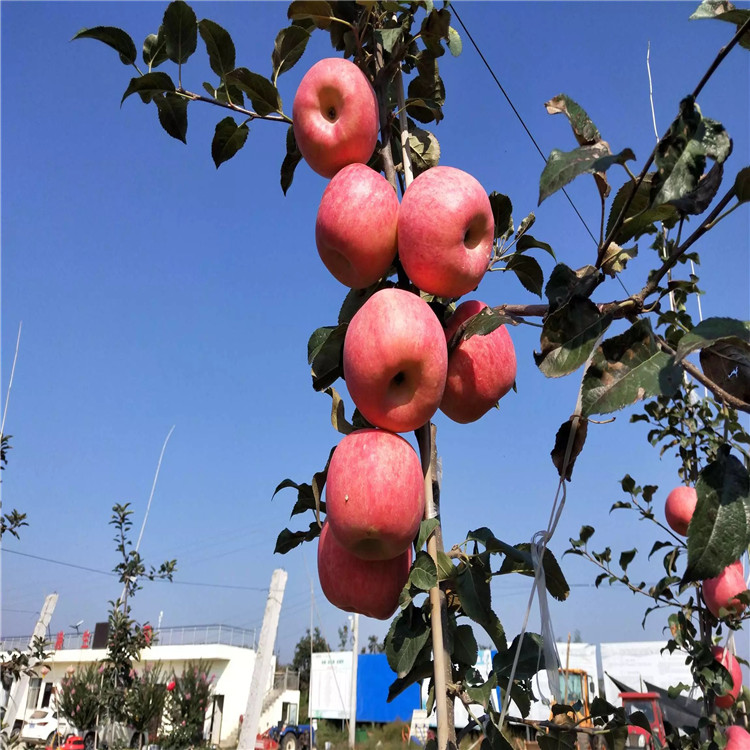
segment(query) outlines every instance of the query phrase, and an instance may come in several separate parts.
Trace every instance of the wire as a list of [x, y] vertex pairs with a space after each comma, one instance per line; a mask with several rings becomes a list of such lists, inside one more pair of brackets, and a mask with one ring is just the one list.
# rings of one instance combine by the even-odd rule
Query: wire
[[[516, 108], [487, 60], [479, 48], [476, 42], [461, 18], [456, 8], [456, 4], [451, 4], [451, 11], [455, 16], [482, 61], [494, 80], [496, 84], [538, 152], [546, 164], [547, 159], [522, 117]], [[598, 248], [598, 242], [585, 220], [575, 205], [565, 188], [561, 189], [573, 209], [575, 213]]]

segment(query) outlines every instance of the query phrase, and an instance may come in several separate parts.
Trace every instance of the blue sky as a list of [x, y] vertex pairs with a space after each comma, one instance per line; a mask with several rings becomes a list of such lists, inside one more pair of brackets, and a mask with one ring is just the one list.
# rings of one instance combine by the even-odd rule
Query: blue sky
[[[132, 603], [135, 617], [169, 626], [216, 623], [259, 629], [271, 571], [280, 566], [290, 572], [277, 642], [283, 660], [310, 623], [310, 588], [314, 590], [314, 620], [332, 644], [347, 616], [324, 601], [315, 573], [315, 544], [282, 557], [272, 555], [276, 535], [288, 523], [294, 492], [270, 496], [282, 478], [309, 482], [339, 438], [329, 423], [330, 399], [312, 391], [305, 347], [311, 330], [334, 322], [346, 290], [325, 271], [314, 248], [314, 215], [327, 182], [301, 163], [286, 198], [277, 183], [286, 127], [268, 122], [254, 122], [244, 151], [217, 171], [209, 155], [213, 127], [227, 113], [199, 102], [189, 105], [188, 147], [164, 134], [151, 107], [132, 97], [119, 106], [131, 73], [104, 44], [69, 40], [80, 28], [108, 24], [126, 29], [137, 43], [157, 29], [166, 3], [3, 2], [0, 6], [2, 29], [2, 392], [5, 396], [19, 323], [23, 330], [6, 426], [14, 444], [3, 480], [3, 509], [18, 508], [29, 517], [20, 539], [2, 539], [2, 634], [30, 634], [46, 592], [59, 591], [53, 633], [83, 619], [85, 629], [106, 618], [107, 602], [119, 594], [118, 582], [106, 574], [116, 563], [110, 518], [112, 504], [131, 502], [138, 533], [163, 441], [174, 424], [140, 551], [150, 564], [177, 558], [176, 584], [146, 583]], [[458, 11], [544, 152], [576, 146], [565, 119], [546, 115], [543, 103], [563, 91], [585, 107], [614, 152], [632, 147], [638, 172], [654, 144], [645, 54], [649, 42], [656, 120], [661, 133], [733, 30], [727, 23], [687, 21], [697, 3], [458, 3]], [[558, 479], [549, 457], [556, 430], [574, 409], [580, 375], [548, 381], [533, 365], [539, 330], [523, 326], [512, 331], [519, 362], [518, 389], [478, 423], [462, 427], [437, 414], [446, 543], [460, 542], [468, 530], [487, 525], [508, 543], [527, 541], [546, 524]], [[575, 268], [594, 261], [594, 244], [560, 193], [537, 207], [538, 179], [544, 164], [463, 33], [463, 54], [440, 59], [447, 92], [445, 119], [435, 128], [444, 163], [471, 172], [485, 187], [511, 196], [516, 223], [532, 210], [538, 216], [533, 235], [553, 246], [559, 260]], [[630, 425], [625, 411], [611, 424], [591, 427], [584, 453], [576, 465], [563, 516], [550, 548], [559, 556], [584, 522], [597, 528], [594, 546], [649, 551], [658, 534], [622, 512], [609, 515], [624, 473], [660, 487], [657, 506], [678, 481], [675, 461], [647, 445], [644, 428]], [[618, 589], [593, 589], [594, 570], [569, 556], [563, 564], [573, 590], [568, 601], [551, 609], [559, 638], [577, 630], [589, 642], [660, 638], [664, 620], [657, 613], [640, 629], [646, 602]], [[700, 245], [703, 313], [748, 319], [748, 213], [738, 210]], [[237, 48], [237, 64], [268, 76], [274, 36], [286, 23], [286, 3], [193, 3], [195, 11], [229, 29]], [[724, 181], [748, 164], [749, 55], [738, 48], [714, 76], [699, 101], [705, 115], [725, 123], [735, 143]], [[527, 603], [530, 579], [506, 577], [493, 583], [494, 605], [509, 634], [518, 632]], [[490, 274], [474, 296], [492, 304], [536, 302], [511, 275]], [[319, 32], [297, 66], [278, 80], [286, 111], [290, 112], [296, 86], [309, 65], [332, 53], [327, 37]], [[569, 193], [596, 235], [600, 204], [591, 179], [581, 179]], [[182, 73], [185, 87], [197, 92], [212, 76], [202, 41]], [[641, 288], [652, 252], [642, 241], [639, 258], [621, 278], [630, 292]], [[624, 296], [617, 281], [599, 289], [597, 302]], [[387, 624], [363, 619], [361, 635], [385, 635]], [[658, 563], [636, 568], [647, 581], [659, 577]], [[547, 276], [554, 262], [542, 252], [538, 257]], [[612, 170], [612, 182], [619, 187], [625, 173]], [[82, 570], [29, 555], [102, 571]]]

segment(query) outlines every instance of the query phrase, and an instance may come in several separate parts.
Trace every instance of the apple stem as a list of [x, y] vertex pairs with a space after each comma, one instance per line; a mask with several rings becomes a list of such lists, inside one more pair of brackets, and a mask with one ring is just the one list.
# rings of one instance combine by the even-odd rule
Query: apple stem
[[383, 164], [383, 170], [386, 178], [398, 194], [398, 186], [396, 173], [390, 141], [390, 115], [386, 107], [387, 97], [386, 92], [388, 81], [383, 73], [385, 67], [382, 43], [377, 42], [375, 46], [375, 61], [376, 69], [375, 84], [380, 113], [381, 145], [380, 153]]
[[[429, 590], [431, 609], [431, 628], [433, 656], [435, 696], [437, 719], [437, 750], [447, 750], [448, 746], [456, 748], [456, 743], [453, 712], [453, 702], [448, 697], [447, 686], [451, 678], [451, 660], [445, 645], [443, 630], [443, 623], [447, 618], [447, 608], [444, 594], [437, 585]], [[439, 495], [439, 488], [436, 493], [433, 488], [437, 483], [437, 470], [436, 426], [428, 422], [416, 431], [425, 482], [425, 519], [435, 518], [439, 519], [439, 508], [435, 497]], [[438, 551], [443, 551], [441, 527], [439, 523], [427, 541], [427, 551], [438, 568]]]
[[406, 188], [410, 185], [413, 179], [413, 168], [411, 158], [409, 153], [408, 136], [408, 125], [406, 113], [405, 100], [402, 70], [399, 68], [396, 78], [397, 87], [398, 107], [401, 145], [404, 180]]

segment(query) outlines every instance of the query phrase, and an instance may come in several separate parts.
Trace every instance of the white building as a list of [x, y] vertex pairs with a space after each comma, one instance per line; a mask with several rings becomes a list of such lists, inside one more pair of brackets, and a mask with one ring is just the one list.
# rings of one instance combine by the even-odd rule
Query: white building
[[[252, 632], [230, 627], [217, 625], [176, 628], [164, 628], [158, 631], [156, 644], [142, 651], [140, 660], [135, 666], [137, 673], [147, 664], [159, 664], [167, 677], [173, 672], [179, 675], [187, 663], [202, 661], [212, 678], [212, 703], [207, 713], [205, 735], [211, 744], [236, 745], [241, 719], [246, 707], [257, 655]], [[34, 709], [54, 705], [55, 690], [69, 668], [101, 660], [107, 655], [103, 648], [82, 648], [90, 642], [86, 633], [58, 638], [43, 675], [31, 679], [25, 694], [12, 695], [11, 699], [18, 702], [18, 716], [25, 716]], [[266, 687], [259, 727], [260, 733], [279, 722], [297, 723], [300, 697], [297, 674], [285, 672], [275, 673], [276, 660], [273, 656], [273, 667]], [[5, 642], [3, 648], [23, 645]]]

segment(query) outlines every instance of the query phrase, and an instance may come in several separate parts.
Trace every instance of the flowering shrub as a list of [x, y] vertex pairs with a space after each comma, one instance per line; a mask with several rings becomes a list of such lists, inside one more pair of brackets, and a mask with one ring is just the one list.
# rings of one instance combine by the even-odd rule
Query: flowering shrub
[[97, 717], [101, 707], [100, 697], [101, 693], [101, 680], [100, 671], [96, 662], [74, 669], [70, 668], [63, 678], [57, 693], [57, 702], [58, 712], [81, 732], [94, 728], [97, 722]]
[[164, 710], [166, 732], [160, 737], [160, 744], [165, 748], [183, 748], [204, 745], [204, 727], [214, 676], [209, 674], [210, 665], [200, 662], [188, 662], [180, 676], [174, 673], [171, 680], [167, 683]]
[[144, 736], [157, 729], [163, 712], [166, 694], [163, 681], [164, 677], [160, 664], [152, 665], [147, 663], [141, 673], [133, 673], [131, 684], [125, 695], [125, 712], [128, 722], [132, 728], [138, 731], [140, 745]]

